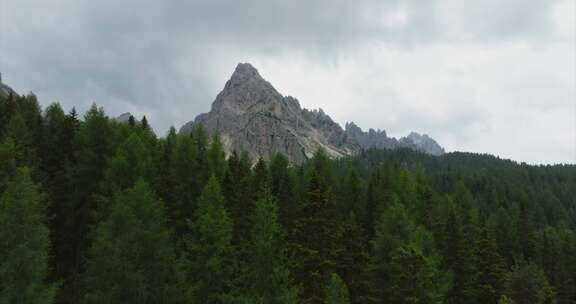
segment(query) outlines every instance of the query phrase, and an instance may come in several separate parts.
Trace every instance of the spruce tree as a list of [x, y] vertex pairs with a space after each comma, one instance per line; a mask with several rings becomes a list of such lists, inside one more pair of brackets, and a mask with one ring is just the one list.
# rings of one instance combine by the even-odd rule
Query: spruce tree
[[219, 136], [220, 135], [215, 134], [212, 138], [209, 148], [207, 152], [208, 167], [210, 173], [218, 178], [221, 182], [223, 178], [227, 169], [226, 162], [226, 158], [225, 154], [224, 147]]
[[226, 206], [234, 223], [233, 236], [233, 244], [239, 244], [241, 240], [248, 238], [251, 225], [251, 216], [254, 210], [253, 192], [251, 188], [251, 174], [250, 163], [246, 157], [239, 158], [234, 151], [228, 159], [228, 170], [226, 171], [223, 183], [223, 191], [226, 201]]
[[441, 244], [443, 252], [443, 263], [446, 269], [452, 272], [453, 278], [453, 284], [446, 298], [446, 303], [461, 303], [473, 301], [474, 293], [472, 289], [474, 285], [474, 280], [472, 267], [473, 262], [469, 253], [469, 249], [466, 245], [466, 241], [460, 220], [457, 216], [455, 207], [450, 207], [444, 226], [443, 239]]
[[368, 249], [366, 246], [367, 241], [365, 240], [366, 236], [364, 231], [358, 222], [354, 213], [350, 213], [340, 227], [339, 238], [338, 242], [340, 248], [337, 259], [337, 271], [341, 277], [347, 284], [350, 296], [351, 303], [367, 303], [367, 298], [371, 292], [369, 289], [369, 278], [368, 274], [369, 254]]
[[174, 251], [171, 232], [167, 225], [163, 203], [156, 198], [144, 181], [138, 181], [134, 187], [116, 195], [107, 218], [96, 226], [94, 241], [88, 253], [87, 269], [83, 277], [83, 303], [175, 303], [184, 302], [186, 293], [182, 278], [179, 274], [178, 266]]
[[506, 266], [503, 257], [499, 254], [495, 239], [492, 234], [487, 229], [483, 229], [480, 235], [480, 239], [477, 240], [475, 252], [477, 265], [478, 277], [476, 285], [477, 293], [477, 299], [478, 303], [497, 303], [498, 300], [504, 289], [506, 270]]
[[67, 249], [62, 258], [63, 263], [60, 267], [65, 278], [62, 293], [63, 301], [79, 302], [79, 275], [83, 270], [83, 255], [89, 244], [88, 239], [89, 228], [93, 223], [93, 215], [97, 209], [95, 195], [103, 178], [107, 159], [112, 153], [112, 131], [110, 123], [103, 110], [94, 104], [86, 114], [84, 123], [82, 123], [72, 144], [78, 148], [73, 156], [75, 165], [69, 169], [68, 176], [70, 191], [67, 201], [62, 211], [66, 222], [63, 230], [67, 231], [66, 242]]
[[229, 293], [229, 285], [231, 277], [233, 258], [233, 248], [231, 244], [233, 225], [225, 206], [218, 179], [213, 175], [203, 190], [198, 202], [198, 208], [190, 225], [190, 233], [186, 237], [187, 272], [194, 289], [194, 298], [196, 303], [217, 303]]
[[290, 234], [291, 249], [296, 259], [297, 267], [295, 272], [297, 280], [303, 285], [302, 294], [304, 301], [310, 303], [323, 303], [323, 284], [327, 279], [329, 274], [335, 270], [338, 247], [338, 225], [336, 215], [336, 207], [334, 202], [331, 198], [330, 191], [325, 177], [321, 176], [317, 169], [312, 169], [304, 201], [298, 212], [298, 216], [294, 222], [294, 226]]
[[325, 302], [323, 303], [330, 304], [347, 304], [351, 303], [349, 296], [348, 289], [345, 282], [335, 273], [331, 273], [325, 287]]
[[263, 196], [256, 203], [252, 222], [254, 223], [251, 231], [247, 254], [248, 262], [246, 266], [246, 275], [245, 282], [248, 288], [247, 293], [250, 298], [258, 299], [264, 303], [279, 304], [298, 303], [298, 294], [296, 289], [292, 285], [291, 276], [288, 257], [284, 240], [284, 234], [280, 225], [277, 220], [277, 207], [273, 198], [268, 190], [264, 190]]
[[186, 230], [187, 224], [187, 220], [192, 217], [196, 208], [196, 201], [202, 188], [197, 177], [198, 171], [197, 172], [198, 165], [196, 156], [197, 154], [197, 148], [193, 140], [188, 136], [178, 136], [174, 150], [170, 160], [170, 171], [169, 180], [172, 192], [167, 194], [171, 200], [167, 202], [167, 206], [169, 214], [169, 220], [175, 228], [178, 235], [182, 235]]
[[29, 169], [19, 169], [15, 176], [10, 180], [0, 200], [0, 261], [0, 303], [53, 303], [56, 286], [45, 282], [48, 272], [49, 249], [50, 243], [46, 212], [46, 203], [45, 198], [31, 179]]
[[15, 145], [11, 137], [7, 137], [0, 145], [0, 194], [3, 193], [8, 182], [13, 176], [16, 172], [17, 168], [16, 158], [17, 160], [17, 153]]
[[298, 200], [296, 191], [295, 178], [291, 173], [288, 166], [288, 159], [283, 154], [277, 153], [271, 159], [269, 168], [270, 176], [271, 192], [278, 204], [278, 213], [279, 222], [288, 232], [292, 227], [293, 222], [296, 215], [298, 204]]

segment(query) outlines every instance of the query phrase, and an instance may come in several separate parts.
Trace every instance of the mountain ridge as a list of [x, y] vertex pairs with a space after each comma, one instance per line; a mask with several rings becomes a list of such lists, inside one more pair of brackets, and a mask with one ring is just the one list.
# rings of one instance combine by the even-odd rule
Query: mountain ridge
[[212, 135], [217, 133], [220, 135], [227, 153], [234, 151], [246, 152], [254, 159], [261, 157], [268, 160], [276, 152], [284, 153], [292, 163], [302, 163], [322, 147], [330, 157], [338, 157], [356, 154], [364, 149], [375, 148], [391, 149], [408, 148], [434, 155], [444, 154], [444, 149], [434, 140], [427, 135], [413, 132], [409, 135], [399, 139], [387, 137], [386, 132], [372, 129], [365, 132], [351, 121], [343, 128], [321, 109], [313, 110], [302, 108], [296, 98], [282, 95], [267, 81], [259, 73], [250, 63], [240, 63], [236, 67], [232, 75], [214, 101], [209, 112], [197, 115], [195, 119], [181, 126], [180, 132], [185, 133], [190, 132], [194, 126], [201, 125]]

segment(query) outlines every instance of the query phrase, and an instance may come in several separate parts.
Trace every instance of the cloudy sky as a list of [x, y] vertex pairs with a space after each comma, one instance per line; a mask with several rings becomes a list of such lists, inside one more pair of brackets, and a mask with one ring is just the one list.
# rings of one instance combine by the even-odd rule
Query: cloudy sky
[[44, 106], [57, 100], [68, 110], [74, 105], [82, 112], [93, 102], [103, 106], [111, 117], [129, 111], [136, 115], [146, 114], [158, 133], [163, 134], [170, 125], [180, 126], [202, 112], [206, 112], [238, 62], [251, 62], [282, 94], [296, 97], [304, 107], [323, 109], [342, 125], [347, 121], [354, 121], [362, 128], [380, 128], [395, 136], [405, 135], [412, 130], [430, 134], [450, 151], [484, 152], [531, 163], [576, 163], [576, 0], [430, 0], [305, 0], [299, 1], [259, 0], [230, 1], [218, 0], [169, 1], [147, 0], [0, 0], [0, 71], [5, 82], [21, 93], [33, 91]]

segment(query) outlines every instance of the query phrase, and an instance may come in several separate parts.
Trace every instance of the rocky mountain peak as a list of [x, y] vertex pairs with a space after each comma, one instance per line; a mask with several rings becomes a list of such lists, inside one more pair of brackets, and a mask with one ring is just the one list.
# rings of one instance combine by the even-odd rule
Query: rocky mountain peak
[[[297, 99], [280, 94], [269, 82], [262, 78], [257, 69], [248, 63], [239, 63], [220, 93], [216, 96], [210, 112], [201, 114], [181, 128], [180, 132], [188, 133], [197, 125], [202, 125], [210, 135], [219, 134], [227, 152], [246, 152], [254, 160], [260, 157], [270, 159], [277, 152], [285, 154], [291, 163], [301, 163], [310, 157], [319, 149], [324, 149], [329, 156], [338, 157], [355, 154], [363, 149], [374, 148], [392, 149], [406, 147], [427, 152], [429, 147], [436, 148], [425, 137], [422, 141], [414, 136], [400, 140], [387, 137], [386, 132], [381, 130], [365, 132], [353, 123], [346, 124], [346, 131], [321, 109], [315, 110], [302, 109]], [[426, 147], [419, 147], [422, 142]]]
[[112, 119], [115, 121], [119, 123], [128, 123], [131, 116], [134, 120], [134, 116], [129, 112], [126, 112]]

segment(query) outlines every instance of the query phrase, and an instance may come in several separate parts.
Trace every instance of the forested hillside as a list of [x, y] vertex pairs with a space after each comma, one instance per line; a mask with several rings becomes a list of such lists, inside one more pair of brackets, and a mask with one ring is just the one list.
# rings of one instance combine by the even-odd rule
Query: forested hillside
[[321, 151], [302, 166], [290, 166], [286, 156], [275, 154], [269, 162], [250, 158], [239, 151], [226, 157], [218, 137], [211, 138], [198, 126], [190, 134], [178, 135], [173, 128], [162, 138], [155, 135], [145, 118], [120, 123], [110, 119], [97, 105], [81, 116], [73, 110], [66, 112], [57, 103], [41, 110], [35, 96], [0, 96], [0, 303], [425, 303], [576, 303], [576, 165], [530, 166], [479, 154], [449, 153], [438, 157], [407, 150], [388, 151], [370, 150], [353, 157], [331, 160]]

